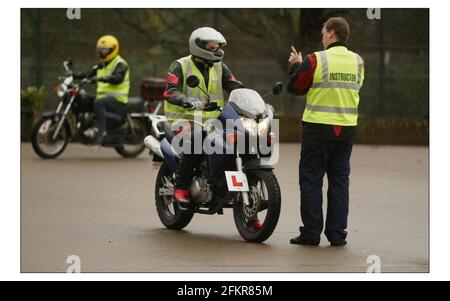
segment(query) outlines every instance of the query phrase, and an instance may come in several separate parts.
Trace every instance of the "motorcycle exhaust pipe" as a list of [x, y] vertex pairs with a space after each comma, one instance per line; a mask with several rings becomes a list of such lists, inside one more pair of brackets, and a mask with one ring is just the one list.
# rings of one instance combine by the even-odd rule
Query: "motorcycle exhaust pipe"
[[154, 153], [158, 155], [159, 157], [164, 158], [164, 157], [161, 150], [161, 143], [155, 138], [151, 135], [148, 135], [144, 140], [144, 145], [150, 150]]

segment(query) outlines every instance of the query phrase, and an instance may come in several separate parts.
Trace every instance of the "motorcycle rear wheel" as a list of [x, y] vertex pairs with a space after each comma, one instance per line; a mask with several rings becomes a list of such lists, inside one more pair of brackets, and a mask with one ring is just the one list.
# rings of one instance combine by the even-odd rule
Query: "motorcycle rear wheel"
[[161, 166], [156, 179], [155, 190], [155, 202], [158, 215], [161, 221], [164, 226], [170, 229], [180, 230], [186, 227], [190, 222], [194, 214], [187, 212], [181, 210], [179, 202], [173, 202], [167, 206], [166, 201], [171, 201], [164, 198], [174, 198], [172, 197], [159, 195], [160, 188], [165, 188], [167, 184], [166, 179], [173, 179], [174, 173], [165, 162]]
[[124, 158], [133, 158], [138, 156], [144, 151], [145, 147], [144, 143], [144, 139], [148, 134], [146, 127], [143, 122], [139, 120], [133, 119], [132, 121], [133, 125], [132, 125], [136, 135], [134, 138], [129, 125], [127, 122], [125, 129], [128, 137], [125, 137], [134, 143], [130, 144], [125, 143], [119, 146], [115, 146], [115, 151], [119, 154]]

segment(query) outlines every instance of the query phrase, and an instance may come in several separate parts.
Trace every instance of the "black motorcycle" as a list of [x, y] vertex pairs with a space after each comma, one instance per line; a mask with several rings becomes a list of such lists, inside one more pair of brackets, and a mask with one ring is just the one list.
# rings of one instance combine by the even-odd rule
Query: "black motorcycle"
[[[69, 59], [63, 63], [67, 75], [59, 78], [63, 81], [55, 91], [60, 99], [56, 111], [46, 112], [41, 116], [33, 127], [31, 140], [34, 151], [42, 158], [49, 159], [58, 157], [65, 149], [68, 143], [72, 139], [86, 145], [93, 145], [99, 131], [95, 118], [93, 107], [94, 97], [90, 95], [82, 88], [83, 84], [92, 83], [89, 79], [75, 80], [72, 74], [71, 68], [72, 64]], [[148, 134], [147, 127], [140, 112], [144, 109], [144, 101], [140, 98], [130, 98], [128, 103], [120, 114], [106, 112], [107, 126], [107, 135], [100, 146], [107, 147], [113, 147], [122, 157], [129, 158], [138, 156], [145, 148], [143, 141]]]

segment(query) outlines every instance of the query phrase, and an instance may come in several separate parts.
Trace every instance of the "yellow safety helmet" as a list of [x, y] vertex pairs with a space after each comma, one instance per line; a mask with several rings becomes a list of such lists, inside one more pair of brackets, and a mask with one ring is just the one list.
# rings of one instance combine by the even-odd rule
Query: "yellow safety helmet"
[[97, 42], [97, 46], [96, 51], [98, 58], [103, 62], [107, 62], [113, 59], [118, 55], [119, 51], [119, 43], [117, 39], [113, 36], [111, 35], [106, 35], [101, 37], [100, 37]]

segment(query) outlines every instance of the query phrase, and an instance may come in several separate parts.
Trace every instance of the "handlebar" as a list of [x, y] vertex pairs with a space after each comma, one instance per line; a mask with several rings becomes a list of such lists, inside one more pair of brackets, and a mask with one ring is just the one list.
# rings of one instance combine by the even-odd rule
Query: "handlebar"
[[[206, 112], [218, 110], [219, 111], [221, 111], [221, 109], [217, 104], [217, 102], [210, 102], [201, 110], [198, 111], [206, 111]], [[194, 110], [194, 108], [187, 106], [183, 106], [186, 108]]]
[[204, 111], [212, 111], [219, 110], [220, 112], [221, 108], [218, 106], [217, 102], [209, 102], [205, 107], [203, 110]]
[[85, 84], [83, 83], [91, 84], [94, 82], [89, 78], [84, 78], [81, 80], [81, 83]]

